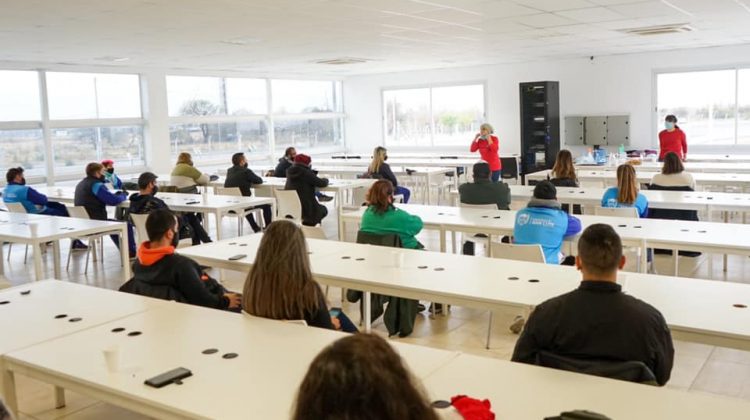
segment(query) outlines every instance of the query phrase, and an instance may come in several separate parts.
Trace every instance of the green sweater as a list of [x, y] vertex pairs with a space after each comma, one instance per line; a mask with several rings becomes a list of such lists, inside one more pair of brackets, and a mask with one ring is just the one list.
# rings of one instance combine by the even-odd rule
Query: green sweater
[[508, 210], [511, 200], [511, 196], [509, 187], [506, 183], [500, 182], [492, 182], [488, 180], [477, 180], [472, 183], [465, 183], [459, 186], [460, 203], [477, 205], [486, 204], [496, 204], [499, 210]]
[[415, 237], [423, 228], [423, 222], [418, 216], [412, 215], [404, 211], [394, 207], [389, 208], [385, 213], [380, 213], [376, 212], [374, 207], [370, 206], [365, 212], [362, 218], [361, 223], [360, 230], [368, 233], [381, 234], [387, 234], [391, 233], [398, 234], [402, 242], [403, 248], [417, 249], [422, 247]]
[[183, 163], [181, 163], [176, 165], [172, 171], [171, 176], [182, 176], [192, 178], [195, 182], [200, 184], [199, 179], [201, 178], [202, 174], [198, 169], [190, 165]]

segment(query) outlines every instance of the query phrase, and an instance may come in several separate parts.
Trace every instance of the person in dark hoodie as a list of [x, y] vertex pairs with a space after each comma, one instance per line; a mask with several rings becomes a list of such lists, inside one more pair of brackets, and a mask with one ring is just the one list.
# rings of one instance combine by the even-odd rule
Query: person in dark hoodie
[[158, 209], [150, 213], [145, 224], [149, 240], [142, 243], [138, 250], [138, 257], [133, 268], [134, 277], [120, 287], [120, 291], [144, 296], [213, 308], [240, 311], [241, 295], [227, 291], [217, 282], [202, 272], [200, 267], [195, 261], [175, 253], [175, 247], [179, 239], [176, 216], [167, 209]]
[[315, 197], [315, 189], [327, 187], [329, 182], [327, 178], [319, 178], [314, 171], [310, 168], [311, 158], [304, 154], [298, 154], [295, 158], [295, 163], [287, 171], [287, 179], [285, 187], [286, 190], [295, 190], [299, 197], [302, 209], [302, 224], [308, 226], [314, 226], [321, 222], [323, 218], [327, 217], [328, 212], [326, 207], [318, 203]]
[[[162, 200], [156, 197], [159, 188], [156, 184], [157, 176], [150, 172], [143, 172], [138, 179], [138, 184], [139, 192], [132, 194], [129, 198], [130, 202], [129, 209], [129, 213], [136, 214], [149, 214], [153, 211], [160, 209], [168, 209], [168, 205]], [[180, 226], [187, 224], [190, 228], [192, 245], [198, 245], [201, 243], [208, 243], [213, 242], [198, 219], [195, 213], [185, 213], [179, 218]]]
[[[263, 183], [262, 178], [254, 173], [251, 169], [248, 168], [248, 163], [244, 153], [240, 152], [232, 155], [232, 167], [228, 169], [224, 185], [225, 188], [239, 188], [242, 195], [248, 197], [252, 195], [251, 189], [253, 185], [258, 185]], [[272, 220], [272, 209], [270, 204], [256, 206], [262, 209], [265, 226], [268, 226]], [[259, 232], [261, 228], [256, 222], [255, 218], [251, 213], [245, 217], [255, 233]]]
[[[285, 151], [285, 155], [279, 159], [278, 163], [273, 172], [273, 177], [286, 178], [287, 174], [287, 170], [294, 164], [294, 160], [297, 154], [295, 147], [288, 147]], [[327, 202], [333, 200], [333, 196], [326, 195], [319, 191], [315, 191], [315, 195], [320, 202]]]

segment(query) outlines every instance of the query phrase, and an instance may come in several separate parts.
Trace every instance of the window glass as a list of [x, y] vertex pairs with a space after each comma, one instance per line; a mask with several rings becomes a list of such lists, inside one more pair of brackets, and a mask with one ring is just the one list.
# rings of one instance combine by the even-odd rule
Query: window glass
[[430, 88], [420, 89], [386, 90], [383, 95], [385, 122], [385, 141], [387, 146], [409, 146], [430, 145], [431, 141], [430, 112]]
[[467, 85], [465, 86], [437, 87], [432, 89], [432, 110], [434, 121], [433, 146], [461, 145], [469, 144], [475, 134], [479, 131], [479, 126], [484, 122], [484, 85]]
[[268, 152], [268, 141], [267, 126], [264, 120], [245, 121], [222, 123], [199, 123], [170, 125], [170, 135], [172, 154], [176, 155], [182, 152], [189, 152], [194, 156], [227, 156], [240, 151], [250, 154]]
[[272, 80], [272, 89], [273, 109], [275, 113], [302, 113], [325, 112], [339, 112], [341, 109], [340, 103], [339, 84], [331, 81], [278, 80]]
[[0, 121], [34, 121], [41, 120], [41, 115], [38, 72], [32, 71], [4, 71], [0, 70]]
[[46, 174], [45, 158], [45, 149], [42, 131], [41, 129], [30, 129], [28, 130], [0, 130], [0, 172], [5, 173], [8, 168], [20, 166], [24, 168], [26, 176], [38, 175], [42, 175]]
[[140, 166], [145, 164], [145, 158], [143, 139], [143, 125], [131, 126], [96, 127], [51, 129], [55, 168], [57, 173], [84, 172], [85, 165], [94, 161], [98, 162], [104, 159], [111, 159], [115, 161], [116, 167]]
[[167, 85], [168, 111], [170, 116], [192, 116], [215, 115], [222, 115], [226, 114], [226, 106], [223, 93], [224, 85], [224, 79], [215, 77], [169, 76], [167, 76]]
[[226, 85], [227, 107], [229, 115], [242, 115], [267, 114], [267, 108], [266, 81], [262, 79], [247, 79], [231, 78], [226, 80]]
[[744, 144], [750, 144], [750, 69], [740, 69], [738, 77], [738, 134], [737, 143]]
[[139, 75], [114, 74], [69, 73], [46, 72], [50, 120], [80, 119], [121, 118], [142, 118]]
[[299, 149], [298, 152], [308, 154], [313, 153], [318, 149], [324, 149], [331, 146], [342, 145], [342, 119], [338, 118], [332, 118], [330, 119], [309, 119], [275, 120], [274, 125], [275, 146], [276, 154], [282, 153], [286, 147], [293, 146]]

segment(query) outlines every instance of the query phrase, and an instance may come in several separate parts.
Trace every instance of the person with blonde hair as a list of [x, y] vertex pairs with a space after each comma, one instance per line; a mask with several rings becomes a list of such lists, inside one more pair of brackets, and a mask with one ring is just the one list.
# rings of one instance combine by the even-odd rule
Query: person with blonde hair
[[648, 211], [648, 201], [646, 197], [639, 192], [638, 183], [635, 168], [629, 164], [622, 164], [617, 169], [617, 187], [613, 187], [606, 190], [601, 201], [601, 206], [613, 208], [622, 207], [636, 207], [639, 217], [647, 217]]
[[170, 183], [175, 186], [182, 192], [197, 192], [197, 186], [207, 186], [210, 180], [209, 175], [203, 173], [193, 166], [193, 162], [190, 153], [183, 152], [178, 155], [177, 162], [171, 173]]
[[368, 168], [368, 176], [375, 178], [389, 180], [395, 189], [395, 194], [403, 195], [404, 199], [403, 202], [408, 203], [411, 194], [410, 190], [402, 186], [399, 186], [398, 181], [395, 175], [392, 171], [390, 167], [386, 162], [388, 158], [387, 149], [381, 146], [377, 146], [373, 152], [373, 158]]
[[271, 223], [263, 235], [253, 265], [244, 284], [242, 308], [251, 315], [278, 320], [305, 320], [309, 326], [353, 332], [357, 332], [357, 328], [339, 308], [328, 309], [325, 297], [319, 285], [313, 278], [305, 239], [301, 229], [291, 221], [279, 220]]
[[490, 124], [485, 123], [480, 126], [480, 133], [476, 134], [474, 139], [471, 144], [470, 149], [471, 152], [479, 152], [482, 160], [483, 160], [489, 164], [491, 172], [491, 178], [492, 182], [498, 182], [500, 178], [502, 167], [498, 152], [499, 150], [499, 141], [498, 137], [494, 135], [494, 129]]

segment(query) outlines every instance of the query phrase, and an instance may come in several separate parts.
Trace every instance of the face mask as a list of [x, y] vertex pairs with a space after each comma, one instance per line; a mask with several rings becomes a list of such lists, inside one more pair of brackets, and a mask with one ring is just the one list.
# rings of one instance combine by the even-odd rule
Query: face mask
[[152, 195], [156, 195], [158, 191], [158, 186], [154, 185], [152, 192]]
[[244, 168], [248, 168], [248, 163], [246, 162], [241, 166]]
[[387, 155], [383, 157], [385, 158], [382, 160], [387, 161], [388, 160], [388, 156]]
[[674, 129], [675, 127], [675, 123], [671, 122], [665, 122], [665, 128], [668, 130]]
[[180, 239], [179, 236], [179, 231], [173, 231], [173, 238], [171, 244], [173, 247], [177, 248], [179, 244]]
[[26, 185], [26, 181], [25, 178], [22, 178], [20, 182], [18, 183], [21, 185]]
[[114, 172], [114, 168], [109, 168], [105, 170], [110, 174], [113, 174]]
[[102, 173], [97, 179], [103, 182], [104, 180], [105, 182], [105, 177]]

